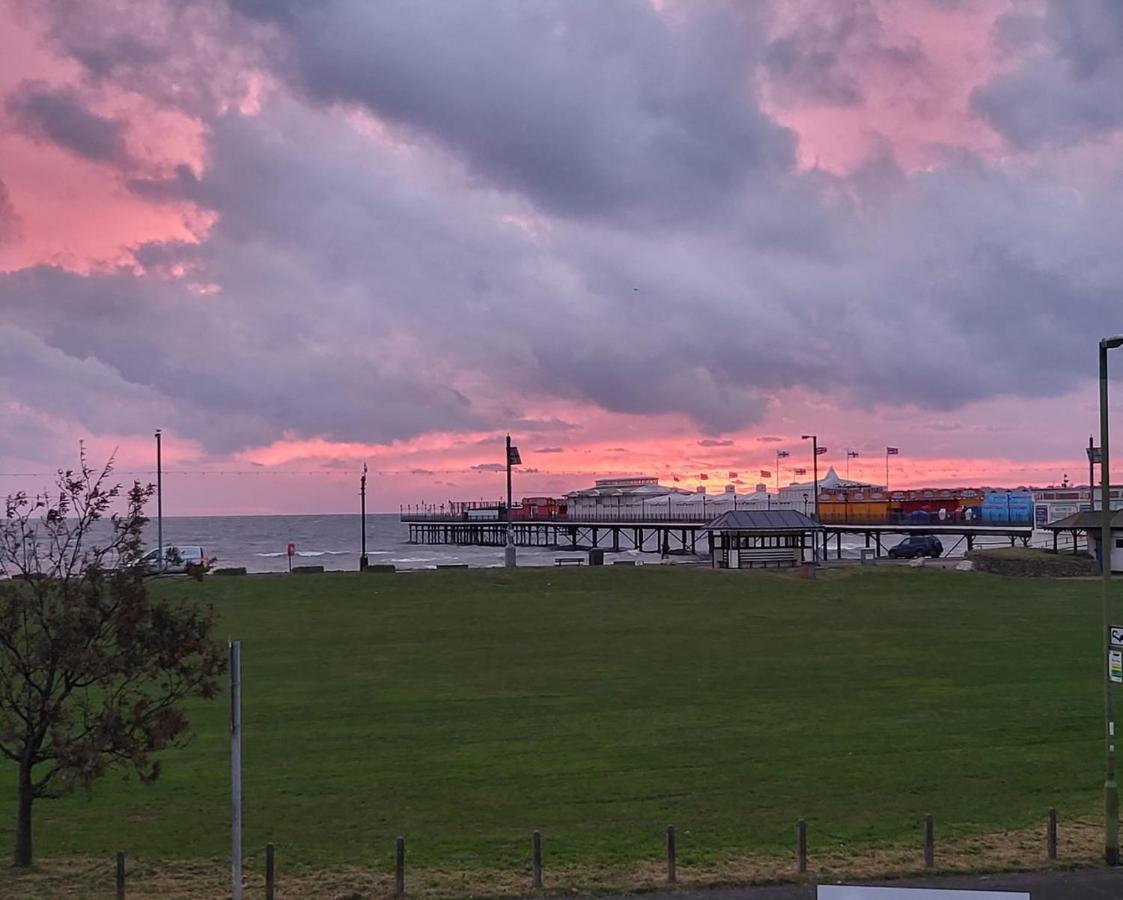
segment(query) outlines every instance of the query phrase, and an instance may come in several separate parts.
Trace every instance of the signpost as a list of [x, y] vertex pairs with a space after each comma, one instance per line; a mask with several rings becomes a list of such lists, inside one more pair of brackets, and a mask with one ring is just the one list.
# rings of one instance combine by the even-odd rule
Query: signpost
[[288, 567], [290, 575], [292, 570], [292, 560], [294, 555], [296, 551], [294, 542], [289, 542], [287, 546]]
[[241, 709], [241, 642], [231, 640], [229, 644], [230, 664], [231, 717], [230, 724], [231, 746], [231, 892], [232, 900], [242, 900], [243, 894], [242, 871], [242, 784], [241, 739], [242, 720]]

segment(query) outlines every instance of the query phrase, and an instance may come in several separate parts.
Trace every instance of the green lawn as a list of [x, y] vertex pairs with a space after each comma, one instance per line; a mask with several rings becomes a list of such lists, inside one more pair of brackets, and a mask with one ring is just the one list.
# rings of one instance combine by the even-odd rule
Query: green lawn
[[[408, 836], [411, 863], [464, 869], [523, 866], [531, 830], [542, 829], [550, 862], [617, 863], [660, 856], [663, 826], [677, 824], [681, 861], [718, 861], [734, 852], [788, 853], [795, 819], [807, 817], [814, 847], [918, 840], [920, 819], [932, 811], [943, 836], [1039, 822], [1051, 804], [1065, 816], [1096, 814], [1102, 783], [1102, 705], [1098, 583], [1007, 579], [977, 574], [905, 569], [827, 575], [814, 583], [784, 576], [650, 568], [640, 569], [433, 572], [404, 575], [273, 576], [162, 583], [160, 594], [211, 601], [222, 613], [220, 632], [243, 640], [245, 740], [245, 845], [249, 854], [272, 840], [288, 865], [389, 864], [395, 835]], [[86, 796], [37, 803], [36, 838], [40, 857], [108, 856], [118, 849], [146, 859], [222, 858], [228, 851], [228, 708], [226, 698], [192, 710], [196, 736], [189, 748], [166, 754], [164, 776], [152, 787], [111, 775]], [[14, 802], [0, 796], [0, 841], [11, 847]]]

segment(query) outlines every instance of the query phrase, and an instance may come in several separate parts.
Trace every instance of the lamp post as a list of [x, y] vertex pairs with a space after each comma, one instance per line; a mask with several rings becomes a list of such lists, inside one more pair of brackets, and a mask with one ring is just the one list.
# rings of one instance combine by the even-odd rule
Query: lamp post
[[1105, 862], [1112, 867], [1119, 864], [1119, 802], [1115, 754], [1115, 725], [1113, 711], [1113, 691], [1110, 668], [1111, 599], [1110, 595], [1112, 560], [1110, 485], [1111, 475], [1109, 459], [1108, 390], [1107, 354], [1109, 350], [1123, 345], [1123, 335], [1102, 338], [1099, 343], [1100, 431], [1101, 443], [1101, 570], [1102, 574], [1104, 695], [1105, 705], [1106, 774], [1104, 788], [1105, 820]]
[[506, 436], [506, 465], [507, 497], [506, 522], [505, 567], [516, 567], [516, 551], [512, 526], [512, 466], [522, 464], [517, 447], [512, 446], [509, 432]]
[[360, 571], [365, 571], [368, 566], [368, 561], [366, 541], [366, 494], [367, 464], [364, 463], [360, 484], [361, 514], [361, 542]]
[[[805, 440], [809, 439], [812, 441], [813, 453], [813, 483], [814, 517], [817, 525], [819, 521], [819, 500], [817, 466], [817, 458], [819, 454], [819, 450], [817, 442], [817, 435], [811, 434], [805, 434], [800, 437]], [[813, 559], [816, 566], [818, 562], [818, 550], [817, 539], [818, 535], [816, 533]]]
[[156, 429], [155, 433], [156, 447], [157, 500], [158, 551], [158, 563], [159, 573], [163, 573], [165, 566], [162, 532], [162, 462], [161, 429]]

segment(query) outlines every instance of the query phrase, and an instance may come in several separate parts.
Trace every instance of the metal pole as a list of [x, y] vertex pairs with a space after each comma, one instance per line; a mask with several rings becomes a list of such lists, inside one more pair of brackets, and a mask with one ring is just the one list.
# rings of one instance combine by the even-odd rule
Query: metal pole
[[365, 463], [361, 479], [361, 487], [360, 491], [361, 501], [361, 530], [362, 528], [361, 542], [360, 571], [367, 569], [368, 561], [366, 541], [366, 507], [365, 503], [366, 491], [367, 468]]
[[243, 895], [242, 874], [242, 825], [241, 754], [241, 650], [240, 641], [230, 641], [231, 729], [231, 799], [232, 843], [231, 864], [232, 900], [242, 900]]
[[512, 475], [511, 452], [511, 438], [509, 432], [506, 436], [506, 471], [507, 493], [506, 528], [505, 567], [516, 567], [516, 551], [514, 543], [511, 520], [512, 516]]
[[1091, 509], [1094, 513], [1096, 507], [1095, 502], [1094, 475], [1094, 443], [1092, 435], [1090, 435], [1088, 449], [1089, 475], [1089, 494]]
[[161, 429], [155, 430], [156, 448], [157, 478], [157, 513], [158, 535], [158, 566], [160, 573], [164, 571], [165, 565], [162, 532], [162, 462]]
[[887, 494], [889, 490], [889, 454], [887, 448], [885, 459], [885, 487]]
[[1119, 803], [1115, 753], [1115, 726], [1113, 710], [1113, 690], [1110, 678], [1109, 649], [1109, 631], [1111, 624], [1111, 563], [1112, 551], [1111, 530], [1109, 440], [1107, 352], [1109, 348], [1123, 343], [1123, 337], [1100, 340], [1099, 349], [1100, 420], [1101, 444], [1101, 558], [1103, 621], [1102, 625], [1106, 740], [1106, 766], [1104, 790], [1105, 822], [1105, 862], [1112, 867], [1119, 864]]
[[813, 447], [813, 469], [814, 491], [814, 509], [816, 522], [820, 516], [818, 487], [817, 464], [818, 451], [817, 442], [817, 436], [812, 435]]

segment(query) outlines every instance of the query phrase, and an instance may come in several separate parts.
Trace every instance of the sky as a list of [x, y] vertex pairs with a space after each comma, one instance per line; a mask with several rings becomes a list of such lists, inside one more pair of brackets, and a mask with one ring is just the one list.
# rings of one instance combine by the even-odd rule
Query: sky
[[[362, 464], [369, 465], [368, 509], [501, 497], [504, 433], [522, 450], [515, 495], [556, 495], [606, 476], [649, 474], [686, 488], [777, 481], [810, 464], [809, 432], [829, 449], [819, 461], [855, 478], [884, 481], [887, 446], [895, 446], [890, 486], [1040, 485], [1088, 479], [1084, 449], [1098, 425], [1097, 340], [1123, 327], [1123, 5], [1113, 0], [807, 0], [703, 3], [674, 0], [326, 0], [312, 5], [294, 0], [0, 0], [0, 493], [40, 488], [84, 448], [95, 462], [114, 455], [121, 479], [152, 478], [155, 428], [162, 431], [166, 515], [352, 512]], [[1123, 380], [1113, 379], [1113, 420], [1123, 425]]]

